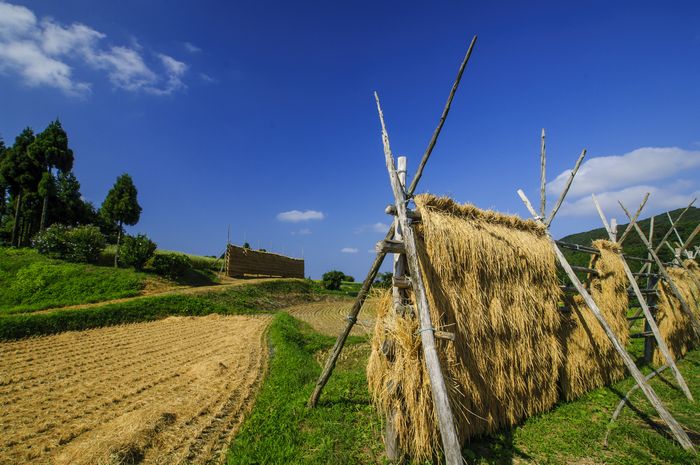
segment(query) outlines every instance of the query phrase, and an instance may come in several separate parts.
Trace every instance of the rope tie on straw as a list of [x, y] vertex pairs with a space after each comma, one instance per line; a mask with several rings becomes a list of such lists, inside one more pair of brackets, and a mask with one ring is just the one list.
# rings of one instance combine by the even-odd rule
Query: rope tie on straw
[[427, 328], [426, 328], [418, 330], [415, 334], [417, 335], [423, 332], [428, 331], [435, 331], [435, 328], [431, 327]]

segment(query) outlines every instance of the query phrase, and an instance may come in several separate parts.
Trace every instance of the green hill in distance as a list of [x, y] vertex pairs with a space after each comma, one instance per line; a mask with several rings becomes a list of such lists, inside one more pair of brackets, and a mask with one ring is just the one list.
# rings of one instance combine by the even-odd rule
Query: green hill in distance
[[[688, 238], [700, 221], [700, 208], [691, 207], [675, 227], [684, 241]], [[561, 241], [589, 246], [594, 239], [608, 239], [608, 235], [602, 227], [584, 232], [569, 235], [560, 239]], [[634, 229], [625, 240], [623, 247], [625, 255], [647, 258], [647, 250]], [[667, 215], [664, 213], [654, 216], [654, 230], [652, 244], [655, 248], [669, 229], [671, 225]], [[590, 256], [586, 254], [564, 250], [565, 254], [572, 264], [585, 266]], [[672, 254], [669, 248], [664, 246], [659, 253], [659, 257], [666, 262], [672, 260]], [[650, 217], [637, 221], [643, 232], [648, 235], [650, 223]], [[671, 217], [675, 220], [685, 208], [680, 208], [670, 212]], [[674, 246], [678, 239], [674, 233], [667, 240]], [[618, 235], [622, 234], [628, 223], [618, 225]], [[700, 244], [700, 233], [693, 241], [691, 246]], [[631, 268], [637, 268], [631, 264]]]

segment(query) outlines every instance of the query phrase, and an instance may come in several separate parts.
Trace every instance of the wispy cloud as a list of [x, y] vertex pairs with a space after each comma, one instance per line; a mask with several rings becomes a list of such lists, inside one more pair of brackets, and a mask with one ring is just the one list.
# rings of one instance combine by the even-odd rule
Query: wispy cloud
[[146, 55], [136, 40], [132, 40], [129, 46], [118, 45], [102, 46], [107, 35], [79, 22], [64, 26], [50, 18], [38, 19], [32, 11], [25, 7], [0, 1], [0, 73], [19, 75], [25, 85], [32, 86], [46, 86], [59, 89], [68, 95], [85, 96], [90, 92], [92, 84], [74, 76], [81, 66], [105, 72], [109, 80], [114, 87], [128, 91], [138, 91], [158, 95], [168, 95], [185, 87], [182, 78], [188, 68], [186, 64], [162, 53]]
[[[589, 159], [582, 164], [568, 194], [574, 197], [617, 189], [664, 179], [689, 169], [700, 167], [700, 151], [690, 151], [675, 147], [662, 148], [644, 147], [622, 155], [604, 156]], [[571, 170], [565, 170], [546, 186], [549, 193], [558, 195], [562, 190]]]
[[[561, 216], [592, 216], [597, 215], [591, 196], [594, 192], [606, 215], [615, 215], [622, 222], [627, 221], [618, 204], [618, 200], [634, 211], [647, 191], [651, 194], [644, 211], [648, 214], [654, 214], [662, 211], [681, 207], [700, 194], [700, 178], [696, 175], [700, 169], [700, 151], [687, 150], [675, 147], [661, 148], [646, 147], [617, 156], [594, 157], [582, 164], [569, 192], [567, 200], [561, 207]], [[569, 170], [563, 172], [546, 186], [549, 193], [558, 196], [570, 174]], [[681, 175], [688, 179], [679, 179]]]
[[188, 52], [193, 53], [198, 53], [202, 51], [203, 50], [199, 47], [195, 45], [190, 42], [184, 42], [184, 47]]
[[342, 248], [341, 251], [342, 253], [346, 253], [353, 254], [358, 253], [358, 249], [356, 248], [348, 247], [344, 247], [346, 248]]
[[199, 75], [201, 80], [207, 83], [215, 83], [217, 80], [213, 77], [205, 73], [200, 73]]
[[282, 212], [277, 215], [277, 220], [284, 222], [297, 222], [313, 220], [322, 220], [325, 216], [322, 212], [313, 210], [307, 210], [303, 211], [297, 210], [292, 210], [290, 211]]
[[379, 233], [386, 233], [390, 226], [382, 222], [378, 222], [373, 224], [362, 225], [354, 229], [354, 234], [360, 234], [368, 232]]
[[312, 234], [312, 232], [310, 228], [303, 228], [297, 231], [293, 231], [292, 230], [291, 235], [308, 235]]

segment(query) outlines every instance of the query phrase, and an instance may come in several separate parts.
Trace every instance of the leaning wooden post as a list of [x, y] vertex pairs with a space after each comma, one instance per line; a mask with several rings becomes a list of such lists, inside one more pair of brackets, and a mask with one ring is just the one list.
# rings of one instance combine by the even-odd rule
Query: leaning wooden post
[[562, 204], [570, 188], [572, 183], [583, 160], [586, 154], [586, 149], [583, 149], [573, 168], [562, 192], [549, 216], [545, 221], [543, 217], [544, 226], [550, 227], [549, 226], [553, 220]]
[[[690, 319], [695, 333], [696, 337], [700, 338], [700, 322], [694, 312], [691, 310], [686, 301], [670, 276], [662, 262], [647, 240], [637, 223], [634, 223], [634, 227], [643, 243], [651, 253], [652, 257], [658, 268], [660, 273], [668, 285], [674, 295], [679, 301], [683, 310]], [[628, 218], [632, 217], [622, 203], [618, 201]]]
[[632, 226], [636, 221], [648, 200], [650, 194], [651, 193], [647, 192], [633, 218], [631, 218], [625, 230], [620, 238], [618, 242], [621, 247], [628, 234], [632, 231]]
[[[632, 375], [639, 386], [661, 417], [670, 428], [674, 436], [684, 449], [690, 451], [695, 451], [694, 447], [687, 434], [663, 405], [653, 389], [647, 382], [605, 319], [597, 305], [578, 278], [551, 235], [548, 228], [544, 228], [546, 235], [552, 245], [559, 262], [573, 284], [606, 333], [613, 346], [622, 358], [628, 370]], [[518, 194], [536, 221], [545, 224], [534, 209], [522, 190], [518, 190]]]
[[424, 358], [430, 383], [434, 408], [438, 420], [444, 455], [448, 465], [461, 465], [463, 461], [461, 454], [461, 444], [458, 437], [450, 404], [447, 389], [440, 365], [435, 340], [434, 328], [432, 324], [428, 303], [418, 257], [415, 237], [407, 216], [407, 202], [406, 193], [402, 188], [396, 171], [378, 95], [374, 92], [382, 128], [382, 138], [384, 149], [385, 159], [394, 196], [397, 215], [404, 239], [405, 253], [421, 327], [420, 332]]
[[477, 39], [475, 34], [469, 46], [465, 56], [461, 64], [445, 105], [437, 126], [432, 135], [428, 145], [419, 163], [418, 168], [406, 193], [406, 198], [412, 198], [425, 166], [433, 150], [449, 112], [453, 98], [458, 88], [464, 71], [468, 63]]
[[[653, 250], [654, 253], [657, 254], [659, 253], [663, 246], [663, 244], [668, 238], [671, 235], [672, 231], [675, 227], [680, 221], [684, 215], [695, 202], [698, 199], [693, 199], [689, 204], [679, 215], [676, 220], [672, 223], [670, 228], [662, 238], [658, 244]], [[692, 239], [697, 232], [695, 232], [689, 237], [689, 241], [685, 241], [689, 244]], [[696, 227], [696, 231], [699, 229]], [[700, 225], [697, 226], [700, 227]]]
[[[348, 316], [346, 326], [337, 339], [311, 396], [308, 401], [307, 406], [312, 408], [316, 406], [322, 391], [331, 375], [345, 342], [357, 320], [358, 315], [387, 253], [379, 250], [365, 279]], [[385, 238], [390, 239], [394, 234], [394, 227], [392, 224]]]
[[[666, 361], [666, 363], [671, 369], [679, 385], [686, 396], [691, 401], [693, 401], [693, 397], [683, 377], [678, 369], [660, 332], [646, 300], [639, 287], [637, 282], [620, 249], [618, 254], [623, 265], [624, 271], [643, 310], [646, 322], [646, 329], [651, 330], [658, 346]], [[611, 226], [607, 223], [606, 218], [595, 196], [596, 195], [592, 195], [593, 201], [611, 241], [615, 242], [615, 235]], [[647, 339], [645, 337], [645, 348]]]

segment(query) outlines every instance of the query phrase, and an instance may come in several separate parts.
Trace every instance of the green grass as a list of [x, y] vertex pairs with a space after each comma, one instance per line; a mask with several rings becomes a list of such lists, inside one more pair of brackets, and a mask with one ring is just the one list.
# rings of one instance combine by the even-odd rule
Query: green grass
[[[259, 394], [253, 411], [232, 443], [227, 459], [227, 464], [349, 464], [381, 462], [383, 447], [378, 439], [381, 433], [379, 420], [372, 407], [365, 379], [366, 350], [339, 363], [335, 371], [332, 383], [326, 388], [322, 402], [318, 409], [307, 409], [305, 405], [321, 369], [314, 357], [314, 352], [331, 347], [334, 339], [316, 333], [307, 325], [281, 312], [275, 318], [269, 330], [269, 338], [272, 349], [269, 374]], [[349, 340], [350, 344], [364, 340], [356, 337]]]
[[[313, 353], [331, 346], [333, 339], [322, 336], [286, 314], [279, 313], [270, 328], [272, 355], [270, 371], [253, 410], [229, 448], [228, 464], [281, 463], [323, 464], [328, 463], [384, 463], [380, 419], [372, 407], [367, 388], [365, 370], [369, 348], [361, 338], [354, 338], [355, 348], [344, 352], [350, 356], [338, 365], [323, 394], [318, 408], [310, 410], [304, 407], [321, 369]], [[469, 464], [503, 464], [522, 463], [555, 464], [575, 463], [586, 464], [600, 463], [626, 465], [639, 464], [698, 464], [698, 457], [686, 452], [657, 427], [658, 416], [639, 390], [632, 398], [632, 409], [628, 405], [612, 429], [607, 450], [602, 444], [612, 414], [619, 401], [635, 383], [631, 378], [611, 386], [598, 389], [573, 402], [559, 404], [551, 411], [528, 419], [522, 425], [489, 437], [473, 439], [463, 450], [463, 456]], [[669, 371], [650, 381], [654, 388], [676, 419], [691, 430], [700, 431], [700, 415], [696, 404], [689, 403], [677, 387]], [[695, 397], [700, 400], [700, 352], [694, 351], [678, 364]], [[640, 338], [629, 349], [634, 356], [641, 356], [642, 346]]]
[[71, 263], [47, 258], [30, 249], [20, 249], [0, 248], [0, 314], [34, 311], [49, 308], [101, 301], [138, 295], [143, 287], [146, 275], [127, 269], [117, 269], [84, 264]]
[[231, 287], [224, 290], [193, 295], [168, 295], [139, 298], [123, 302], [87, 308], [59, 310], [43, 313], [29, 313], [0, 315], [0, 339], [15, 339], [30, 336], [49, 334], [72, 330], [79, 330], [135, 322], [152, 321], [174, 315], [185, 316], [199, 316], [213, 313], [224, 314], [240, 314], [271, 313], [285, 307], [322, 298], [313, 282], [305, 280], [273, 280], [267, 282]]

